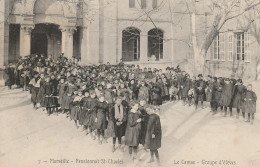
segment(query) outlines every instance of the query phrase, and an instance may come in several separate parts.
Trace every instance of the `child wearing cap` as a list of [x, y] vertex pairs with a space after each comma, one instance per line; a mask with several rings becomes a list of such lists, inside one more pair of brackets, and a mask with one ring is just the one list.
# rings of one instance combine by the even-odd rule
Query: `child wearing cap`
[[244, 121], [249, 122], [250, 122], [250, 120], [252, 125], [254, 121], [254, 115], [256, 112], [256, 105], [257, 97], [255, 92], [253, 91], [252, 90], [252, 84], [249, 84], [247, 87], [247, 89], [244, 94], [243, 97], [243, 107], [242, 111], [248, 114], [248, 119]]
[[[126, 144], [129, 148], [129, 154], [132, 158], [133, 162], [136, 158], [137, 160], [137, 148], [139, 144], [139, 137], [141, 130], [141, 119], [138, 113], [139, 105], [137, 102], [133, 102], [131, 106], [132, 106], [132, 108], [129, 113], [128, 116], [127, 126], [126, 130], [125, 139], [125, 146]], [[134, 151], [134, 154], [131, 153]]]
[[78, 129], [79, 128], [78, 124], [79, 116], [80, 118], [81, 106], [81, 101], [83, 97], [82, 92], [80, 91], [74, 91], [74, 95], [73, 96], [74, 98], [72, 103], [71, 104], [71, 110], [70, 119], [73, 120], [74, 120], [76, 128]]
[[95, 107], [95, 114], [94, 125], [94, 129], [97, 130], [98, 142], [99, 144], [103, 144], [102, 143], [104, 139], [104, 133], [105, 129], [107, 129], [108, 111], [109, 107], [107, 103], [106, 101], [105, 103], [105, 98], [103, 93], [101, 93]]
[[159, 154], [158, 150], [161, 146], [161, 141], [162, 133], [160, 119], [159, 115], [156, 110], [152, 107], [146, 108], [149, 115], [149, 119], [147, 125], [147, 130], [145, 138], [145, 148], [150, 149], [150, 154], [151, 158], [149, 162], [150, 163], [154, 162], [154, 155], [155, 155], [157, 162], [158, 165], [160, 165]]
[[128, 113], [127, 109], [122, 103], [123, 98], [121, 97], [117, 97], [114, 104], [112, 105], [110, 110], [109, 113], [109, 118], [113, 124], [113, 126], [108, 126], [107, 133], [109, 130], [109, 129], [111, 130], [110, 137], [113, 137], [113, 144], [112, 151], [113, 153], [116, 149], [115, 147], [116, 141], [117, 138], [118, 142], [118, 149], [121, 149], [121, 139], [124, 135], [125, 137], [125, 126], [127, 119], [127, 113]]

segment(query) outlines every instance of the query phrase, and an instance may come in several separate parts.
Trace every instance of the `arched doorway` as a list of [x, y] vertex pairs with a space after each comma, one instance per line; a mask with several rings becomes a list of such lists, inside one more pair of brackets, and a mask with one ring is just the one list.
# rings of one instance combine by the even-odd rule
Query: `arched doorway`
[[140, 56], [140, 31], [138, 29], [134, 28], [130, 27], [132, 28], [128, 28], [124, 30], [123, 29], [122, 36], [122, 60], [125, 61], [134, 61], [139, 60]]
[[57, 59], [57, 58], [61, 53], [61, 39], [62, 35], [58, 25], [52, 24], [36, 24], [34, 29], [32, 30], [31, 39], [31, 54], [42, 54], [46, 56], [46, 57], [50, 57], [55, 60]]
[[148, 33], [148, 58], [153, 60], [160, 61], [158, 60], [163, 59], [163, 41], [164, 35], [163, 31], [160, 30], [156, 28], [151, 30]]
[[60, 30], [60, 25], [63, 25], [66, 19], [64, 16], [64, 7], [62, 2], [61, 1], [53, 0], [35, 0], [34, 6], [33, 9], [33, 15], [34, 13], [33, 21], [35, 25], [35, 27], [32, 31], [31, 36], [31, 53], [34, 54], [34, 53], [39, 54], [43, 54], [47, 57], [50, 57], [56, 60], [58, 56], [62, 53], [61, 49], [62, 43], [62, 34]]

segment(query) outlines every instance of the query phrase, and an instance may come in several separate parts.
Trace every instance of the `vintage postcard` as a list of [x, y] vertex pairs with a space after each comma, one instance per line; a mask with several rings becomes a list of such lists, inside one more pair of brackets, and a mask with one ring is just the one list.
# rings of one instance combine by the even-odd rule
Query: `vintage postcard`
[[260, 118], [259, 114], [260, 78], [260, 0], [0, 0], [0, 167], [154, 167], [158, 166], [167, 167], [260, 167]]

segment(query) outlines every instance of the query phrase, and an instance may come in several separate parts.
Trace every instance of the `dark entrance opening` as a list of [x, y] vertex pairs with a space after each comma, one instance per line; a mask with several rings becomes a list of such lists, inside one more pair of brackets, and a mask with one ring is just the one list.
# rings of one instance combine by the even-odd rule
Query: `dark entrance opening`
[[17, 62], [18, 58], [20, 55], [20, 25], [16, 24], [10, 24], [9, 27], [9, 52], [8, 61], [9, 63], [13, 63]]
[[48, 48], [47, 45], [48, 45], [47, 36], [45, 33], [32, 33], [31, 46], [31, 54], [44, 54], [46, 57]]
[[31, 43], [31, 54], [36, 54], [41, 55], [42, 53], [45, 57], [49, 57], [53, 59], [54, 60], [56, 60], [61, 53], [61, 42], [62, 34], [60, 30], [59, 31], [59, 26], [54, 24], [49, 24], [45, 23], [47, 24], [36, 24], [34, 29], [32, 30]]

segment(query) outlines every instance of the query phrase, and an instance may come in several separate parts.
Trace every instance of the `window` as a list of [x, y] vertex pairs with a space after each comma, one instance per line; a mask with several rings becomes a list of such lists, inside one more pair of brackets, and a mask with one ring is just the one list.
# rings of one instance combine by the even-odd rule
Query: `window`
[[224, 61], [225, 59], [225, 54], [224, 56], [225, 50], [225, 36], [222, 32], [221, 34], [218, 34], [213, 42], [213, 60], [217, 60]]
[[135, 0], [129, 0], [129, 8], [135, 8]]
[[157, 0], [153, 0], [152, 2], [154, 3], [152, 3], [153, 9], [157, 8]]
[[236, 59], [239, 60], [244, 60], [245, 56], [245, 36], [243, 32], [241, 33], [236, 33]]
[[228, 35], [228, 55], [227, 60], [229, 61], [233, 61], [233, 36], [234, 36], [233, 32], [229, 32]]
[[249, 33], [245, 32], [239, 32], [241, 33], [236, 33], [236, 59], [238, 60], [242, 60], [246, 62], [250, 62], [251, 61], [250, 48], [250, 37]]
[[244, 61], [246, 62], [250, 62], [251, 60], [251, 58], [250, 49], [251, 51], [250, 46], [250, 37], [249, 33], [244, 33], [245, 39], [244, 46], [245, 44], [245, 52]]
[[146, 1], [148, 0], [141, 0], [141, 8], [144, 9], [147, 7], [147, 2]]
[[149, 60], [154, 61], [160, 61], [158, 60], [163, 59], [163, 43], [164, 33], [160, 30], [156, 28], [151, 30], [148, 33], [148, 56]]
[[140, 31], [135, 28], [134, 28], [131, 27], [124, 30], [123, 29], [122, 36], [122, 60], [125, 61], [134, 61], [139, 60], [140, 56]]

